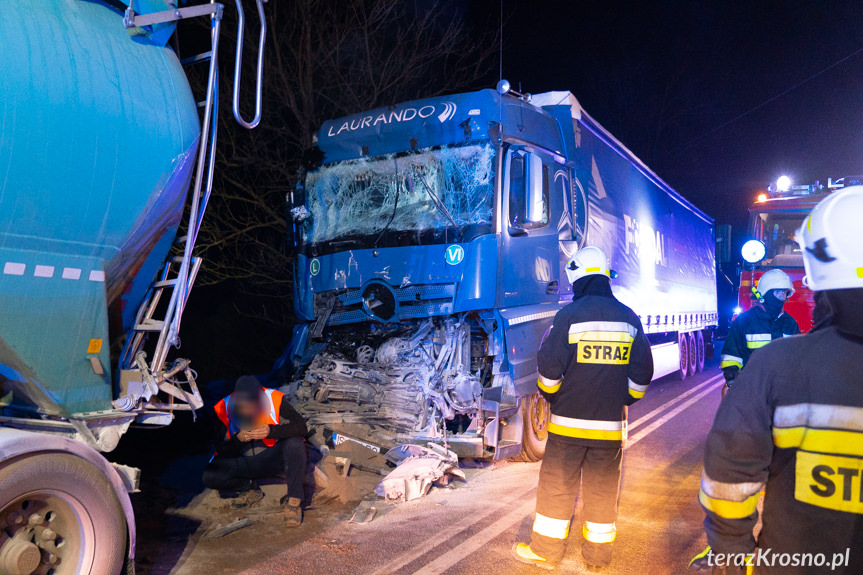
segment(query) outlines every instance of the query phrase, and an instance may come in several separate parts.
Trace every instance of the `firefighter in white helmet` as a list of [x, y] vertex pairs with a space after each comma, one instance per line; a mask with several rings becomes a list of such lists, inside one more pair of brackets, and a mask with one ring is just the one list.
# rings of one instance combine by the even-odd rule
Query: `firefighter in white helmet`
[[[755, 553], [750, 560], [756, 574], [804, 575], [814, 573], [859, 574], [863, 565], [863, 225], [863, 186], [854, 186], [828, 196], [808, 215], [796, 237], [803, 251], [807, 286], [827, 297], [832, 311], [828, 325], [803, 336], [777, 341], [755, 353], [721, 404], [707, 441], [699, 500], [706, 511], [705, 528], [710, 549], [693, 563], [699, 570], [717, 573], [743, 573], [741, 554]], [[757, 502], [764, 491], [763, 526], [756, 542], [752, 532], [758, 519]], [[796, 563], [782, 559], [795, 557], [823, 557], [829, 567], [802, 560]], [[718, 567], [720, 552], [726, 564], [730, 553], [738, 562], [727, 568]]]
[[597, 247], [584, 247], [568, 261], [566, 272], [574, 293], [573, 302], [557, 313], [550, 331], [538, 351], [539, 390], [550, 404], [549, 436], [539, 478], [535, 519], [530, 544], [518, 543], [513, 546], [513, 554], [519, 561], [546, 567], [557, 564], [564, 554], [576, 497], [581, 484], [584, 500], [584, 514], [582, 554], [587, 565], [604, 568], [610, 561], [615, 536], [622, 449], [626, 426], [626, 407], [643, 396], [652, 377], [653, 363], [650, 347], [638, 316], [614, 297], [610, 284], [611, 274], [605, 253]]
[[732, 384], [754, 350], [764, 346], [776, 339], [793, 336], [800, 333], [799, 326], [792, 316], [784, 312], [785, 301], [794, 293], [793, 283], [786, 273], [776, 268], [761, 274], [753, 294], [758, 303], [737, 317], [732, 324], [727, 338], [723, 346], [721, 358], [721, 367], [728, 387]]

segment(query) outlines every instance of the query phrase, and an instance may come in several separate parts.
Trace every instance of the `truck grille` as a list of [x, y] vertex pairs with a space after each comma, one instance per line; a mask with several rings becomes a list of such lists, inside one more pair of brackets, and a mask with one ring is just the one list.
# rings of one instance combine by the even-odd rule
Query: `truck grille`
[[[432, 284], [428, 285], [414, 285], [391, 288], [399, 304], [397, 316], [400, 320], [452, 314], [456, 288], [455, 284]], [[327, 309], [327, 303], [331, 297], [337, 298], [326, 325], [331, 326], [347, 324], [370, 320], [363, 308], [362, 290], [358, 289], [336, 290], [316, 294], [314, 301], [315, 316], [319, 317]]]

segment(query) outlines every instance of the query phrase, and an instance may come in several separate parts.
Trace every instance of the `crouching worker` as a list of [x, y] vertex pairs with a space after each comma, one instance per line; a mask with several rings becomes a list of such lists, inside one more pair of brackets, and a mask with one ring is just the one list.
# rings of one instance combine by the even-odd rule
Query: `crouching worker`
[[305, 438], [308, 429], [302, 418], [278, 390], [264, 388], [254, 376], [242, 376], [237, 381], [233, 392], [214, 407], [217, 417], [215, 436], [216, 453], [203, 472], [203, 483], [207, 488], [241, 493], [235, 506], [249, 506], [263, 499], [264, 495], [256, 480], [284, 473], [287, 479], [287, 494], [283, 501], [285, 515], [288, 526], [297, 528], [302, 522], [301, 505], [306, 464]]

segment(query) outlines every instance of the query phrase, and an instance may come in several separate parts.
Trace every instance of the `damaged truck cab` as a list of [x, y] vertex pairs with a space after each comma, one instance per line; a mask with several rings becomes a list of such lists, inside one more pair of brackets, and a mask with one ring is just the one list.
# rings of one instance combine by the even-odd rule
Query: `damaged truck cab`
[[671, 189], [586, 114], [568, 91], [521, 97], [504, 88], [410, 102], [330, 121], [318, 131], [315, 151], [289, 207], [297, 255], [294, 273], [296, 314], [300, 320], [286, 358], [295, 367], [295, 390], [302, 412], [326, 440], [348, 437], [382, 447], [408, 442], [442, 441], [462, 457], [540, 459], [544, 451], [548, 408], [537, 392], [537, 351], [557, 311], [571, 300], [572, 292], [563, 265], [579, 247], [589, 244], [604, 247], [622, 278], [614, 284], [615, 294], [639, 313], [654, 346], [658, 377], [682, 368], [685, 373], [699, 369], [716, 319], [713, 221]]

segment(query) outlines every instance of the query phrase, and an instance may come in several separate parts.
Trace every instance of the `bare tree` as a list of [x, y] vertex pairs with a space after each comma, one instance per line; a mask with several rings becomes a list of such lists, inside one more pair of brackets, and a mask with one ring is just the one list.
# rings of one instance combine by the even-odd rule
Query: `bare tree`
[[[428, 97], [487, 84], [496, 64], [498, 37], [475, 33], [466, 25], [460, 3], [381, 0], [293, 0], [268, 3], [269, 38], [266, 50], [264, 120], [256, 130], [248, 132], [237, 127], [227, 111], [223, 111], [219, 135], [216, 189], [199, 238], [200, 253], [206, 259], [199, 281], [205, 285], [233, 280], [246, 297], [237, 305], [242, 313], [257, 315], [283, 326], [291, 321], [291, 256], [285, 244], [286, 224], [285, 195], [295, 186], [300, 153], [311, 146], [314, 133], [326, 119], [419, 97]], [[228, 86], [223, 86], [222, 102], [229, 102]]]

